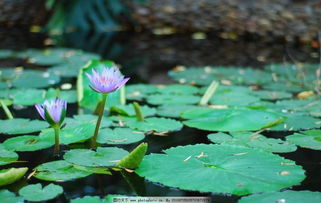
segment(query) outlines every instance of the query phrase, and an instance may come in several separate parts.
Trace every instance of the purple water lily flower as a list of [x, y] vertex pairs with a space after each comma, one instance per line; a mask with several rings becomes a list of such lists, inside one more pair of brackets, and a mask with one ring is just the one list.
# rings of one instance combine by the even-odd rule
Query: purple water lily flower
[[96, 69], [92, 69], [92, 74], [85, 73], [90, 81], [90, 87], [95, 91], [101, 93], [109, 93], [117, 90], [121, 88], [130, 78], [124, 78], [124, 77], [116, 66], [112, 66], [111, 68], [103, 68], [102, 72], [100, 74]]
[[57, 98], [56, 99], [50, 100], [45, 100], [43, 104], [42, 105], [38, 104], [35, 105], [36, 108], [41, 117], [45, 120], [51, 125], [61, 125], [65, 117], [66, 113], [67, 106], [67, 102]]

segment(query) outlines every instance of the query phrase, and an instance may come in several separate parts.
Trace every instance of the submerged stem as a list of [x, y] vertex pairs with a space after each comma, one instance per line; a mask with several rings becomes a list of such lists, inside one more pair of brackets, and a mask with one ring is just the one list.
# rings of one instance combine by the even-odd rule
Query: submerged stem
[[60, 127], [58, 126], [54, 126], [56, 127], [53, 127], [55, 134], [55, 141], [54, 152], [54, 156], [59, 156], [60, 147], [59, 145], [59, 141]]
[[199, 105], [203, 106], [208, 104], [209, 101], [215, 92], [217, 88], [219, 85], [219, 83], [215, 81], [212, 81], [212, 82], [209, 86], [201, 99], [199, 103]]
[[5, 104], [3, 100], [0, 100], [1, 107], [2, 107], [8, 119], [13, 119], [13, 116], [6, 104]]
[[96, 142], [99, 130], [100, 125], [102, 118], [104, 110], [107, 97], [107, 94], [103, 94], [101, 102], [101, 104], [100, 109], [99, 107], [97, 114], [98, 112], [98, 118], [95, 129], [94, 134], [91, 140], [91, 144], [90, 147], [95, 149], [97, 147], [97, 143]]
[[134, 102], [132, 103], [135, 110], [136, 118], [138, 121], [144, 121], [144, 117], [140, 107], [138, 103], [136, 102]]

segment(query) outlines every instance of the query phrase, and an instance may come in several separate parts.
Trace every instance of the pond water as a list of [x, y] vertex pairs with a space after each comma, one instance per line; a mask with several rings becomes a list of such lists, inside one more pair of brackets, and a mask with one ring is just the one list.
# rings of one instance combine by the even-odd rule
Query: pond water
[[[215, 37], [209, 33], [205, 39], [195, 39], [190, 35], [154, 36], [149, 34], [119, 33], [70, 33], [55, 39], [57, 46], [82, 49], [91, 52], [98, 53], [105, 59], [112, 60], [121, 65], [123, 74], [131, 77], [130, 84], [140, 83], [167, 84], [175, 83], [166, 73], [176, 66], [240, 66], [261, 69], [268, 63], [299, 62], [319, 63], [318, 50], [309, 46], [291, 42], [277, 41], [273, 42], [251, 36], [243, 37], [234, 40]], [[68, 200], [87, 195], [98, 195], [102, 197], [108, 194], [121, 194], [145, 196], [211, 196], [214, 202], [237, 202], [240, 196], [225, 194], [202, 193], [191, 191], [186, 191], [164, 186], [147, 181], [133, 173], [123, 172], [113, 172], [112, 176], [95, 174], [87, 177], [58, 184], [64, 187], [64, 194], [49, 202], [68, 202]], [[292, 190], [300, 190], [321, 191], [321, 151], [299, 148], [295, 152], [278, 154], [284, 157], [293, 160], [305, 169], [307, 177], [300, 185], [291, 187]], [[148, 135], [144, 141], [149, 144], [148, 153], [158, 153], [162, 150], [181, 145], [188, 145], [200, 143], [211, 143], [206, 137], [211, 131], [199, 130], [185, 126], [181, 131], [171, 133], [167, 136]], [[19, 160], [28, 160], [28, 163], [15, 163], [14, 166], [27, 166], [33, 168], [44, 162], [52, 161], [52, 148], [34, 152], [19, 153]], [[32, 106], [25, 109], [12, 109], [16, 117], [39, 119]], [[17, 191], [26, 184], [41, 183], [48, 183], [33, 178], [29, 180], [23, 179], [13, 184], [1, 188]], [[12, 60], [0, 60], [1, 67], [21, 65], [22, 61]], [[284, 139], [286, 133], [279, 133], [263, 132], [267, 137]], [[68, 107], [68, 116], [72, 116], [78, 112], [76, 103]], [[137, 144], [123, 145], [121, 147], [129, 151], [133, 149]], [[41, 46], [26, 42], [25, 48]], [[75, 83], [75, 79], [65, 79], [61, 83], [68, 82]], [[2, 135], [0, 141], [2, 142], [11, 136]], [[9, 46], [4, 48], [13, 47], [8, 42]], [[6, 118], [2, 114], [1, 119]], [[180, 171], [173, 171], [174, 174]]]

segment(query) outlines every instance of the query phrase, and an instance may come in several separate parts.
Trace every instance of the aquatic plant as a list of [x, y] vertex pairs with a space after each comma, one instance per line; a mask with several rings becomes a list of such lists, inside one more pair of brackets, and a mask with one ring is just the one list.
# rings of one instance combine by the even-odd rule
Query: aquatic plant
[[130, 78], [124, 78], [124, 77], [116, 66], [112, 66], [111, 68], [103, 68], [101, 72], [99, 73], [96, 69], [92, 69], [92, 74], [85, 73], [90, 81], [90, 87], [95, 91], [102, 94], [102, 98], [101, 103], [98, 114], [98, 118], [94, 134], [91, 140], [91, 146], [92, 148], [96, 148], [97, 142], [97, 138], [99, 130], [100, 125], [102, 118], [107, 97], [108, 93], [114, 92], [115, 91], [121, 88]]
[[60, 128], [63, 122], [66, 115], [67, 103], [66, 101], [57, 98], [53, 100], [45, 100], [45, 101], [42, 105], [40, 104], [36, 104], [35, 106], [40, 116], [49, 123], [52, 128], [54, 129], [55, 133], [55, 140], [54, 155], [59, 155], [59, 138]]

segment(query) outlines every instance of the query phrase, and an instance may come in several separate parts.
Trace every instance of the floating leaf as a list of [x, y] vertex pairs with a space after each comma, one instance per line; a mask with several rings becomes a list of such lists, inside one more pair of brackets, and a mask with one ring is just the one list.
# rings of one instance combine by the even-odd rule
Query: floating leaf
[[210, 103], [215, 105], [219, 105], [238, 106], [243, 106], [248, 105], [252, 103], [256, 102], [260, 100], [258, 97], [251, 95], [247, 93], [241, 92], [234, 92], [235, 91], [231, 92], [219, 93], [214, 94], [210, 100]]
[[266, 192], [278, 190], [300, 183], [305, 178], [304, 171], [301, 166], [297, 166], [294, 162], [265, 151], [240, 146], [228, 145], [214, 145], [196, 144], [198, 145], [181, 146], [165, 150], [163, 154], [153, 154], [145, 156], [140, 166], [136, 171], [137, 174], [144, 177], [149, 181], [156, 182], [172, 187], [177, 187], [184, 190], [190, 190], [204, 192], [227, 193], [238, 195], [242, 195], [260, 192]]
[[288, 141], [297, 145], [304, 148], [307, 148], [315, 150], [321, 150], [321, 130], [309, 130], [307, 131], [302, 131], [299, 133], [295, 133], [292, 135], [286, 137]]
[[45, 163], [38, 166], [34, 169], [36, 172], [34, 176], [34, 177], [42, 180], [51, 181], [55, 181], [60, 182], [67, 181], [78, 178], [82, 178], [92, 174], [91, 172], [86, 171], [77, 169], [75, 166], [63, 160], [58, 160], [60, 161], [54, 161]]
[[284, 91], [270, 91], [264, 90], [260, 90], [258, 91], [253, 91], [252, 94], [255, 95], [260, 98], [264, 100], [273, 100], [288, 99], [292, 98], [292, 94]]
[[48, 127], [48, 126], [47, 122], [38, 120], [32, 120], [19, 118], [15, 118], [15, 119], [4, 120], [0, 120], [0, 133], [9, 134], [15, 134], [30, 133], [39, 131], [44, 129]]
[[285, 142], [280, 139], [267, 138], [260, 134], [253, 133], [249, 132], [244, 132], [240, 133], [231, 133], [231, 135], [229, 135], [225, 133], [216, 133], [210, 134], [208, 135], [208, 139], [215, 143], [224, 144], [232, 144], [239, 145], [247, 147], [262, 149], [266, 151], [271, 152], [282, 153], [295, 151], [297, 149], [296, 146], [288, 142]]
[[166, 117], [179, 118], [182, 113], [182, 112], [193, 109], [204, 108], [199, 106], [193, 105], [189, 105], [171, 104], [166, 104], [168, 105], [163, 105], [158, 107], [157, 110], [157, 115]]
[[[112, 112], [116, 112], [122, 115], [129, 116], [136, 116], [134, 108], [132, 104], [127, 104], [129, 105], [121, 105], [113, 106], [111, 109]], [[140, 108], [144, 116], [145, 117], [154, 116], [156, 113], [156, 108], [150, 107], [146, 105], [141, 105]]]
[[139, 121], [135, 118], [123, 118], [123, 120], [122, 121], [125, 126], [127, 126], [132, 129], [141, 131], [145, 132], [150, 131], [160, 132], [175, 131], [179, 130], [182, 128], [182, 124], [180, 122], [173, 119], [161, 118], [153, 117], [149, 117], [151, 118], [145, 118], [144, 121]]
[[292, 131], [301, 130], [315, 128], [319, 128], [321, 124], [320, 122], [321, 120], [314, 118], [310, 116], [300, 114], [296, 113], [290, 114], [292, 113], [287, 113], [289, 114], [284, 114], [283, 118], [283, 123], [281, 123], [277, 125], [270, 128], [270, 130], [283, 131], [287, 131], [285, 130]]
[[28, 169], [29, 168], [23, 167], [21, 168], [14, 168], [4, 169], [0, 170], [0, 186], [7, 185], [17, 181], [18, 180], [24, 176]]
[[218, 131], [249, 131], [258, 130], [263, 128], [267, 125], [273, 122], [280, 120], [281, 118], [280, 114], [273, 112], [266, 111], [262, 110], [249, 109], [245, 108], [227, 109], [216, 109], [204, 108], [202, 109], [194, 109], [186, 111], [182, 114], [182, 117], [189, 120], [182, 122], [187, 126], [205, 130]]
[[162, 86], [158, 88], [158, 92], [162, 94], [166, 94], [183, 95], [187, 94], [188, 95], [196, 94], [200, 91], [199, 90], [197, 87], [190, 85], [177, 84], [174, 84], [170, 85]]
[[24, 201], [22, 197], [17, 197], [14, 193], [7, 190], [0, 190], [0, 198], [3, 203], [23, 203]]
[[[94, 132], [95, 124], [91, 123], [84, 123], [74, 126], [66, 127], [61, 130], [59, 135], [61, 144], [65, 144], [67, 145], [72, 143], [76, 143], [83, 142], [87, 140], [92, 137]], [[51, 128], [43, 130], [42, 130], [39, 136], [41, 140], [47, 140], [51, 142], [54, 142], [54, 130]]]
[[19, 190], [19, 195], [21, 195], [25, 200], [30, 201], [34, 201], [36, 202], [48, 200], [52, 199], [58, 196], [63, 193], [63, 189], [61, 186], [53, 184], [50, 184], [44, 187], [39, 183], [37, 184], [31, 184], [24, 187]]
[[199, 102], [200, 101], [200, 97], [199, 96], [191, 95], [181, 95], [163, 94], [155, 94], [147, 97], [147, 102], [154, 105], [174, 104], [195, 104]]
[[21, 88], [39, 88], [51, 86], [60, 82], [60, 77], [56, 75], [52, 74], [48, 73], [50, 72], [45, 72], [34, 70], [23, 70], [20, 75], [13, 80], [11, 82], [14, 87]]
[[92, 150], [86, 149], [74, 149], [69, 151], [64, 155], [64, 159], [69, 162], [73, 164], [82, 165], [80, 166], [97, 167], [108, 167], [116, 165], [120, 160], [128, 154], [128, 152], [120, 148], [114, 147], [98, 147], [96, 152]]
[[242, 203], [258, 203], [256, 202], [265, 203], [273, 203], [271, 202], [279, 203], [283, 203], [281, 202], [288, 203], [296, 203], [309, 202], [314, 203], [321, 202], [321, 193], [319, 192], [305, 191], [296, 191], [286, 190], [288, 191], [276, 192], [272, 192], [260, 194], [251, 195], [249, 196], [243, 197], [237, 202]]
[[153, 94], [157, 92], [157, 88], [155, 85], [149, 84], [133, 84], [131, 85], [127, 85], [126, 88], [126, 95], [127, 99], [134, 100], [141, 100], [141, 99], [146, 97], [149, 94]]
[[26, 135], [24, 136], [19, 136], [7, 139], [3, 144], [7, 149], [15, 151], [35, 151], [43, 149], [48, 148], [54, 145], [54, 143], [53, 139], [48, 139], [39, 137], [39, 136]]
[[87, 172], [98, 174], [112, 175], [112, 174], [109, 170], [108, 168], [94, 167], [90, 167], [77, 165], [73, 165], [76, 169], [81, 170]]
[[126, 156], [120, 160], [117, 164], [117, 166], [125, 168], [134, 169], [138, 168], [138, 167], [140, 164], [147, 151], [148, 147], [148, 144], [146, 143], [142, 143], [139, 145], [132, 151]]
[[103, 144], [112, 144], [116, 145], [121, 144], [129, 144], [133, 143], [138, 142], [144, 139], [145, 137], [144, 133], [140, 132], [134, 131], [128, 128], [116, 128], [112, 129], [108, 128], [103, 128], [105, 129], [100, 129], [97, 139], [97, 142]]
[[4, 146], [5, 145], [0, 145], [0, 165], [10, 164], [11, 163], [17, 160], [18, 160], [18, 154], [12, 151], [7, 150]]
[[73, 199], [72, 198], [71, 203], [108, 203], [110, 202], [106, 202], [103, 200], [99, 198], [101, 197], [97, 196], [84, 196], [84, 197]]

